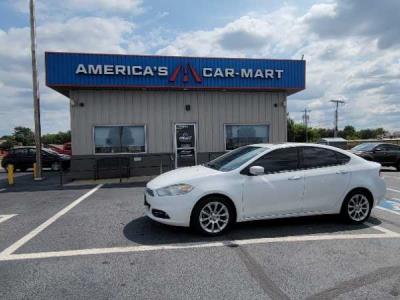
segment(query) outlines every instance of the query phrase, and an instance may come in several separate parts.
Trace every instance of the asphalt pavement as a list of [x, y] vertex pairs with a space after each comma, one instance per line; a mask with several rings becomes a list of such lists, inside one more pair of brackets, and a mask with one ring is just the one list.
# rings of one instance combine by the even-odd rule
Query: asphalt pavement
[[74, 186], [66, 185], [61, 188], [55, 174], [48, 173], [44, 182], [34, 183], [29, 173], [18, 174], [15, 187], [6, 187], [4, 174], [0, 174], [0, 254], [0, 299], [127, 299], [389, 299], [400, 299], [400, 173], [387, 169], [384, 175], [388, 188], [387, 197], [380, 207], [375, 208], [368, 223], [356, 226], [344, 224], [335, 216], [325, 216], [272, 220], [239, 224], [227, 235], [216, 238], [203, 238], [184, 228], [166, 226], [153, 222], [144, 216], [143, 199], [144, 187], [139, 184], [115, 184]]

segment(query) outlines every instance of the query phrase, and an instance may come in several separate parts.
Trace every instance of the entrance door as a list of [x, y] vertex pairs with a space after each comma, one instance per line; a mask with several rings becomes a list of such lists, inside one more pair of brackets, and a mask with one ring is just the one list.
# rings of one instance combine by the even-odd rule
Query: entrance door
[[196, 142], [196, 123], [175, 123], [175, 132], [174, 136], [175, 144], [175, 166], [176, 168], [196, 165], [197, 161]]

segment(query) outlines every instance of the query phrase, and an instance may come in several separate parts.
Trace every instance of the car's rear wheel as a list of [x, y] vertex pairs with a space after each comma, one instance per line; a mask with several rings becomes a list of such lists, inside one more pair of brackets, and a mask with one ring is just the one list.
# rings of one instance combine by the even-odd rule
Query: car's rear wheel
[[368, 218], [371, 212], [372, 208], [370, 196], [367, 192], [361, 191], [356, 191], [349, 194], [344, 201], [341, 214], [348, 222], [357, 224], [362, 223]]
[[231, 205], [226, 199], [222, 198], [215, 197], [211, 197], [203, 200], [198, 203], [195, 207], [193, 211], [192, 218], [192, 226], [200, 233], [204, 235], [212, 236], [216, 236], [222, 234], [228, 230], [231, 226], [234, 221], [234, 210]]

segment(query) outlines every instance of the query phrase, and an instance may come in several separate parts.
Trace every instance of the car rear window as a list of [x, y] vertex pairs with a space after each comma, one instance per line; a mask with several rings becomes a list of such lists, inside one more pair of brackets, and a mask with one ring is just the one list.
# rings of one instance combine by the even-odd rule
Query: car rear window
[[306, 169], [309, 168], [316, 168], [330, 166], [338, 165], [347, 163], [350, 159], [350, 157], [344, 154], [328, 149], [321, 148], [315, 147], [303, 147], [302, 152], [303, 158], [302, 163], [302, 167]]

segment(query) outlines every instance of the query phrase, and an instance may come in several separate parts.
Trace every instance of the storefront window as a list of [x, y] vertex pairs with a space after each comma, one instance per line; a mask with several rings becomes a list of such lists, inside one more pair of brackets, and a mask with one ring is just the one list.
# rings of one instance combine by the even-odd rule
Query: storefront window
[[229, 125], [225, 125], [225, 146], [226, 150], [232, 150], [239, 147], [251, 144], [262, 143], [269, 143], [269, 125], [247, 125], [231, 124]]
[[94, 130], [95, 149], [95, 153], [139, 153], [146, 152], [145, 141], [145, 126], [96, 126]]

